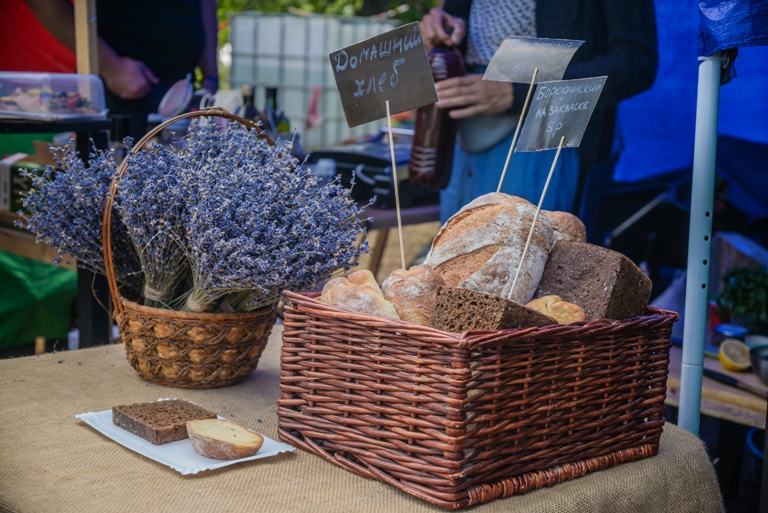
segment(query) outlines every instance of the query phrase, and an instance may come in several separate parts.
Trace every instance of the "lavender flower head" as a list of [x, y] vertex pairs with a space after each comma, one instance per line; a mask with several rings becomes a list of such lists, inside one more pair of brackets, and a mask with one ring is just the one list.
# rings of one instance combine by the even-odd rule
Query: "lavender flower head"
[[[187, 305], [193, 309], [210, 308], [227, 295], [225, 305], [237, 311], [254, 310], [277, 302], [283, 289], [305, 290], [340, 269], [349, 270], [368, 244], [356, 245], [357, 236], [362, 230], [359, 217], [361, 210], [351, 198], [349, 192], [336, 182], [319, 187], [310, 170], [302, 168], [286, 147], [271, 147], [253, 131], [233, 122], [226, 133], [217, 138], [204, 160], [190, 161], [187, 192], [188, 207], [184, 221], [195, 285]], [[194, 138], [188, 142], [187, 151], [202, 153]]]
[[[62, 149], [52, 148], [57, 167], [48, 166], [41, 175], [36, 171], [22, 171], [22, 176], [32, 177], [32, 185], [23, 203], [29, 214], [29, 218], [19, 211], [25, 220], [27, 229], [36, 234], [37, 240], [58, 249], [58, 254], [53, 264], [58, 265], [68, 253], [77, 261], [77, 267], [105, 275], [102, 241], [102, 222], [104, 206], [111, 181], [116, 175], [114, 151], [94, 150], [90, 156], [90, 164], [87, 169], [71, 143]], [[140, 264], [119, 215], [113, 210], [112, 228], [113, 262], [118, 282], [135, 292], [141, 291]]]

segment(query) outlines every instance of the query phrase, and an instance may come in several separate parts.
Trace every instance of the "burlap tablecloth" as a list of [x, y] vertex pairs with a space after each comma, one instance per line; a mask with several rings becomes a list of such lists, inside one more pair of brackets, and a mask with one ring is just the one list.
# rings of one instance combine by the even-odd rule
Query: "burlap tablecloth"
[[[244, 383], [230, 388], [194, 391], [145, 383], [128, 364], [122, 346], [116, 345], [0, 361], [0, 511], [21, 512], [237, 512], [417, 512], [445, 511], [379, 482], [358, 477], [302, 450], [187, 476], [125, 448], [74, 417], [78, 413], [105, 410], [113, 405], [175, 397], [187, 399], [277, 440], [276, 404], [282, 326], [276, 326], [256, 372]], [[699, 439], [676, 426], [666, 424], [658, 456], [626, 464], [549, 488], [467, 509], [474, 512], [654, 512], [723, 512], [714, 471]]]

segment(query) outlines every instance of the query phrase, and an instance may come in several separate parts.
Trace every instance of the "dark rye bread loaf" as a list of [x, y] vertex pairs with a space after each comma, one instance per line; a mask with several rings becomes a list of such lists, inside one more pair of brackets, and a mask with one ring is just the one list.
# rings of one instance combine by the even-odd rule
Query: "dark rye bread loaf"
[[555, 319], [535, 310], [510, 300], [465, 289], [453, 287], [438, 287], [436, 295], [435, 304], [430, 322], [431, 327], [442, 330], [459, 333], [472, 330], [485, 330], [492, 331], [506, 329], [553, 325], [559, 323]]
[[551, 252], [534, 298], [557, 294], [562, 300], [582, 306], [589, 321], [599, 319], [623, 319], [644, 314], [650, 298], [652, 283], [649, 277], [623, 254], [592, 244], [562, 240], [556, 242]]
[[112, 420], [114, 424], [156, 445], [188, 438], [186, 422], [192, 420], [213, 419], [217, 418], [216, 414], [186, 401], [175, 399], [171, 400], [115, 406], [112, 409]]

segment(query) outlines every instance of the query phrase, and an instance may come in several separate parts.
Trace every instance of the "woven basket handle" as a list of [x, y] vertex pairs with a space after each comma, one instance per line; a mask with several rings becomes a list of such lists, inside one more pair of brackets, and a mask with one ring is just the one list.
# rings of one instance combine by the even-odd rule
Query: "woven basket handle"
[[[119, 181], [127, 169], [128, 160], [126, 157], [118, 167], [117, 175], [111, 182], [109, 192], [105, 202], [102, 226], [102, 238], [105, 269], [110, 293], [115, 311], [116, 316], [123, 316], [123, 310], [114, 269], [111, 242], [111, 217], [113, 202], [117, 192]], [[271, 146], [276, 145], [267, 134], [255, 123], [232, 113], [220, 107], [213, 107], [206, 109], [182, 114], [172, 118], [152, 129], [134, 145], [132, 151], [139, 151], [150, 140], [165, 128], [182, 119], [196, 117], [221, 117], [236, 121], [248, 127], [258, 131], [258, 137], [264, 137]]]

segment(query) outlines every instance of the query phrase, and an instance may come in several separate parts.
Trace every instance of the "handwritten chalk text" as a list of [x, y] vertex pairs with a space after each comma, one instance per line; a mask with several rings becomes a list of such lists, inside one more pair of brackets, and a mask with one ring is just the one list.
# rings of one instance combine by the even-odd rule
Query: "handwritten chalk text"
[[335, 65], [335, 69], [337, 73], [356, 69], [360, 63], [385, 59], [396, 54], [400, 55], [417, 46], [421, 43], [421, 36], [417, 29], [414, 33], [401, 37], [372, 44], [361, 49], [359, 54], [349, 55], [346, 50], [340, 50], [332, 55], [332, 60]]
[[586, 94], [601, 90], [604, 84], [600, 83], [594, 83], [592, 84], [566, 85], [564, 86], [549, 86], [542, 84], [538, 87], [536, 98], [538, 100], [544, 99], [553, 96], [559, 96], [563, 97], [572, 94]]

